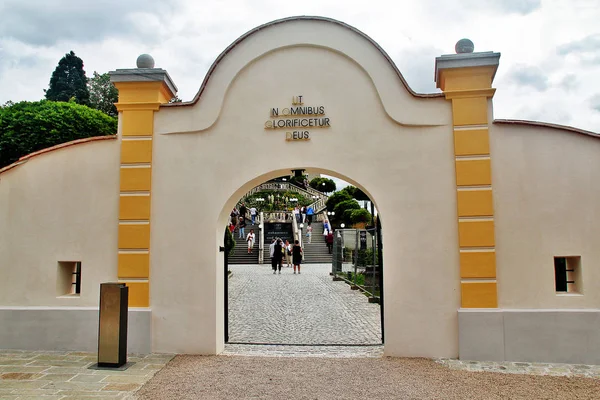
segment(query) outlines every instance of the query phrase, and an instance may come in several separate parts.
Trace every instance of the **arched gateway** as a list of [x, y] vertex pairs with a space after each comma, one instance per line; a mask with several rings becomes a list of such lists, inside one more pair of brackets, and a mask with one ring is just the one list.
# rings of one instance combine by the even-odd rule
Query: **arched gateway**
[[[0, 185], [0, 199], [12, 201], [0, 217], [0, 240], [9, 251], [3, 253], [2, 268], [19, 263], [41, 277], [53, 281], [57, 261], [82, 260], [82, 293], [77, 299], [60, 297], [37, 280], [32, 283], [13, 270], [8, 274], [19, 284], [1, 291], [1, 304], [32, 308], [24, 319], [34, 321], [34, 306], [48, 306], [56, 316], [44, 322], [52, 330], [67, 319], [67, 310], [78, 320], [94, 321], [100, 282], [118, 279], [130, 286], [130, 347], [142, 351], [218, 354], [224, 349], [223, 255], [219, 251], [229, 211], [243, 194], [258, 184], [294, 169], [309, 169], [340, 176], [360, 186], [374, 200], [385, 222], [385, 354], [393, 356], [460, 357], [476, 359], [600, 362], [600, 354], [589, 350], [599, 343], [579, 340], [598, 328], [599, 291], [600, 273], [593, 261], [600, 259], [599, 249], [588, 239], [600, 237], [598, 225], [588, 223], [583, 208], [600, 214], [598, 195], [600, 141], [591, 133], [538, 124], [492, 120], [492, 82], [501, 55], [490, 52], [447, 55], [436, 58], [436, 80], [443, 93], [427, 95], [412, 92], [387, 54], [367, 36], [343, 23], [325, 18], [297, 17], [272, 22], [252, 30], [233, 43], [216, 59], [194, 100], [188, 103], [166, 104], [177, 90], [166, 71], [143, 63], [142, 68], [117, 70], [110, 74], [119, 91], [119, 140], [89, 143], [68, 151], [52, 152], [29, 165], [4, 171]], [[38, 188], [47, 167], [65, 179], [41, 185], [51, 207], [35, 211], [31, 218], [43, 222], [39, 231], [17, 220], [40, 204], [27, 193]], [[577, 293], [557, 296], [555, 263], [563, 257], [568, 265], [569, 288]], [[75, 172], [62, 167], [78, 157], [86, 165]], [[96, 342], [93, 335], [70, 347], [90, 348]], [[62, 215], [61, 226], [52, 226], [52, 212]], [[39, 346], [69, 347], [58, 339]], [[5, 335], [3, 344], [26, 339]], [[568, 159], [558, 172], [556, 159]], [[77, 205], [61, 199], [76, 195]], [[238, 161], [251, 152], [252, 162]], [[578, 193], [576, 200], [559, 193]], [[25, 252], [39, 246], [35, 256]], [[33, 286], [38, 291], [23, 296]]]

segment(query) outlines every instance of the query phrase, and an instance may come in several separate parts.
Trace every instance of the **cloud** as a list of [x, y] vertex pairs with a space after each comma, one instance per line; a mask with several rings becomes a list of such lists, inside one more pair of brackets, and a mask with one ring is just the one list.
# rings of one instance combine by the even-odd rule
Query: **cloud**
[[517, 13], [523, 15], [531, 13], [535, 11], [541, 7], [541, 0], [489, 0], [481, 3], [486, 3], [491, 6], [494, 6], [499, 9], [505, 12], [512, 13]]
[[0, 10], [2, 21], [0, 25], [0, 37], [9, 37], [21, 42], [38, 46], [51, 46], [62, 40], [76, 41], [80, 42], [99, 41], [112, 36], [126, 36], [143, 28], [144, 19], [137, 10], [144, 10], [149, 13], [164, 17], [168, 12], [169, 7], [157, 0], [96, 0], [92, 2], [75, 2], [68, 0], [39, 1], [3, 0]]
[[533, 106], [526, 106], [517, 112], [518, 118], [522, 118], [527, 120], [556, 123], [564, 125], [568, 125], [573, 119], [569, 111], [565, 110], [562, 104], [554, 102], [547, 103], [539, 103]]
[[443, 53], [442, 49], [432, 46], [416, 46], [400, 51], [397, 56], [393, 57], [394, 61], [409, 85], [411, 89], [419, 93], [428, 93], [439, 92], [434, 81], [435, 69], [435, 58]]
[[558, 54], [564, 56], [573, 55], [581, 59], [586, 63], [596, 64], [600, 64], [600, 34], [593, 34], [579, 40], [574, 41], [558, 46], [557, 51]]
[[600, 112], [600, 93], [594, 95], [589, 99], [589, 103], [591, 104], [591, 106], [595, 111]]
[[562, 80], [559, 83], [559, 87], [568, 92], [569, 92], [576, 89], [579, 85], [579, 83], [576, 75], [574, 74], [569, 74], [565, 76], [564, 76]]
[[509, 72], [507, 77], [510, 82], [520, 86], [529, 86], [539, 91], [545, 91], [548, 87], [548, 77], [542, 72], [540, 68], [533, 66], [517, 65]]
[[541, 8], [541, 0], [470, 0], [466, 3], [468, 8], [475, 8], [479, 10], [498, 11], [505, 13], [514, 13], [522, 15], [527, 15]]

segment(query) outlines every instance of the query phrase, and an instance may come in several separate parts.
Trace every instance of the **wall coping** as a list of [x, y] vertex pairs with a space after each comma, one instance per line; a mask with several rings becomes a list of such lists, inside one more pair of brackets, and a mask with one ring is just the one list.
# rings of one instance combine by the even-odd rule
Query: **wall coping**
[[536, 127], [543, 127], [553, 129], [566, 131], [584, 135], [589, 136], [596, 138], [600, 138], [600, 133], [597, 133], [569, 126], [550, 123], [535, 121], [522, 120], [504, 119], [497, 119], [492, 122], [495, 124], [512, 125], [516, 125]]
[[29, 154], [21, 157], [17, 161], [2, 168], [0, 168], [0, 174], [1, 174], [18, 166], [23, 164], [33, 158], [39, 155], [80, 144], [92, 142], [96, 141], [111, 140], [116, 140], [118, 135], [114, 135], [109, 135], [92, 137], [74, 140], [46, 148]]

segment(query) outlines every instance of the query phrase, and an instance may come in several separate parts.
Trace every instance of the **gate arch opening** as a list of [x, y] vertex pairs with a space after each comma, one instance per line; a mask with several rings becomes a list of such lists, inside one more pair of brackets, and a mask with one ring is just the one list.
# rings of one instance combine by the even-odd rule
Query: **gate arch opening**
[[[298, 217], [298, 221], [290, 214], [281, 211], [257, 215], [256, 223], [252, 222], [248, 211], [245, 235], [253, 228], [257, 236], [269, 234], [266, 225], [293, 225], [295, 234], [299, 231], [300, 245], [306, 253], [316, 246], [326, 247], [325, 236], [327, 228], [335, 232], [335, 242], [332, 246], [330, 261], [315, 260], [307, 256], [302, 262], [302, 277], [294, 277], [297, 268], [285, 269], [285, 262], [277, 277], [271, 275], [271, 260], [268, 253], [269, 240], [252, 247], [259, 254], [240, 263], [240, 256], [247, 255], [239, 227], [233, 233], [233, 240], [238, 240], [234, 252], [237, 265], [228, 265], [227, 230], [220, 249], [224, 258], [218, 257], [217, 266], [223, 268], [224, 289], [223, 303], [224, 343], [243, 344], [312, 345], [327, 346], [378, 346], [384, 343], [384, 314], [383, 263], [380, 214], [371, 195], [364, 185], [338, 172], [314, 167], [270, 171], [246, 182], [227, 199], [219, 216], [216, 235], [223, 234], [223, 228], [232, 221], [236, 223], [239, 216], [231, 217], [231, 211], [253, 196], [245, 197], [250, 191], [275, 187], [300, 193], [306, 189], [277, 178], [288, 177], [296, 170], [302, 170], [312, 177], [326, 175], [340, 179], [364, 192], [372, 206], [373, 217], [372, 226], [353, 227], [332, 219], [333, 215], [327, 216], [327, 208], [320, 208], [313, 218]], [[309, 225], [319, 233], [309, 243], [304, 234]], [[311, 201], [322, 207], [327, 196], [316, 201], [316, 195]], [[365, 240], [362, 247], [359, 241], [359, 231]], [[280, 223], [273, 224], [274, 213]], [[363, 296], [350, 288], [366, 292]], [[247, 203], [244, 207], [250, 209], [251, 205]]]

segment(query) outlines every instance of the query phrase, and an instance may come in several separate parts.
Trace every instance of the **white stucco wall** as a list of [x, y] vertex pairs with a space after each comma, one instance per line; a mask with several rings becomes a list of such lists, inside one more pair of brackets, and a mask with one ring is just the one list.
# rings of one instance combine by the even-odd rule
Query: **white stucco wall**
[[[534, 126], [493, 124], [491, 128], [492, 175], [496, 218], [496, 243], [499, 308], [600, 308], [600, 293], [598, 289], [600, 281], [600, 247], [597, 242], [600, 235], [600, 139], [568, 131]], [[581, 256], [583, 295], [556, 295], [553, 256], [572, 256]]]
[[[209, 129], [202, 108], [215, 106], [209, 80], [205, 93], [207, 97], [192, 107], [164, 107], [156, 114], [153, 165], [151, 263], [150, 289], [155, 351], [188, 351], [208, 354], [221, 351], [223, 343], [223, 261], [217, 247], [221, 244], [227, 216], [232, 206], [252, 186], [296, 168], [311, 168], [342, 177], [364, 188], [374, 200], [383, 218], [386, 351], [388, 355], [423, 356], [458, 356], [457, 310], [460, 306], [456, 201], [450, 104], [443, 99], [414, 99], [397, 79], [388, 82], [385, 91], [401, 91], [384, 108], [381, 95], [370, 73], [396, 74], [381, 54], [369, 62], [377, 67], [366, 70], [347, 54], [319, 46], [297, 45], [263, 53], [250, 52], [257, 41], [278, 41], [287, 31], [274, 31], [238, 44], [232, 52], [232, 60], [244, 53], [247, 64], [230, 83], [216, 121]], [[267, 130], [263, 128], [272, 107], [289, 107], [293, 95], [303, 95], [306, 105], [323, 105], [332, 125], [330, 129], [311, 129], [311, 141], [285, 142], [285, 130]], [[344, 44], [357, 51], [372, 45], [347, 30]], [[403, 126], [389, 116], [388, 108], [415, 124], [423, 126]], [[224, 83], [215, 77], [215, 85]], [[321, 29], [318, 23], [310, 29]]]
[[[0, 174], [0, 306], [97, 306], [99, 299], [99, 283], [115, 280], [117, 276], [116, 255], [117, 246], [119, 171], [119, 140], [102, 140], [80, 144], [38, 155], [30, 159], [26, 163]], [[82, 284], [80, 297], [56, 297], [57, 261], [82, 261]]]

